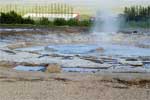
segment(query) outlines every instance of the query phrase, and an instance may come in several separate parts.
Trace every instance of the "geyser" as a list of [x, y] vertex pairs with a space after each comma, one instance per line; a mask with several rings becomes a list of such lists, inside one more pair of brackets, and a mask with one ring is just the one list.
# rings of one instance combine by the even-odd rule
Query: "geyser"
[[106, 42], [111, 42], [112, 38], [112, 36], [118, 32], [119, 28], [119, 22], [120, 22], [117, 14], [113, 14], [112, 12], [107, 12], [107, 11], [105, 12], [101, 11], [97, 13], [95, 21], [95, 24], [92, 31], [93, 34], [91, 35], [95, 35], [92, 37], [94, 37], [94, 41], [97, 43], [99, 42], [97, 41]]
[[109, 11], [104, 11], [106, 10], [102, 11], [98, 11], [96, 15], [95, 24], [93, 30], [95, 32], [111, 33], [113, 32], [114, 33], [118, 31], [119, 27], [119, 20], [118, 15], [113, 13]]
[[118, 4], [115, 0], [109, 0], [105, 1], [107, 0], [104, 1], [100, 0], [99, 5], [100, 3], [100, 6], [97, 11], [95, 19], [94, 28], [93, 26], [92, 32], [94, 36], [94, 38], [96, 42], [99, 41], [110, 42], [110, 41], [112, 37], [112, 33], [117, 33], [119, 29], [120, 23], [121, 19], [120, 21], [119, 15], [113, 10], [116, 8], [117, 8]]

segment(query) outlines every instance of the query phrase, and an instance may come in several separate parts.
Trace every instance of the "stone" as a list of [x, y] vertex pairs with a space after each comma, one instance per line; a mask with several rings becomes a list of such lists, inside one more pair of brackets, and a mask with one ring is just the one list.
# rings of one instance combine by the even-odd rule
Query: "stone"
[[57, 64], [49, 64], [46, 69], [46, 72], [51, 73], [60, 73], [61, 71], [61, 66]]
[[114, 88], [123, 89], [127, 89], [129, 87], [127, 85], [123, 84], [116, 83], [111, 86]]
[[14, 49], [27, 47], [32, 45], [32, 43], [28, 42], [20, 42], [22, 43], [11, 44], [7, 46], [9, 49]]
[[96, 57], [92, 56], [86, 56], [84, 57], [80, 57], [80, 59], [82, 59], [94, 62], [95, 63], [101, 63], [102, 65], [103, 62], [104, 61]]
[[99, 52], [104, 52], [104, 49], [99, 47], [100, 48], [96, 48], [96, 51]]
[[112, 64], [99, 64], [99, 67], [97, 68], [102, 69], [108, 69], [112, 67]]
[[53, 48], [51, 48], [47, 46], [48, 47], [43, 48], [47, 51], [49, 51], [53, 52], [58, 51]]
[[138, 61], [138, 59], [134, 58], [126, 58], [126, 61]]
[[41, 58], [49, 56], [49, 54], [44, 54], [40, 56], [37, 58]]
[[109, 72], [118, 73], [149, 73], [150, 71], [150, 69], [147, 69], [143, 67], [127, 67], [129, 66], [125, 67], [126, 66], [122, 67], [123, 68], [119, 67], [121, 68], [110, 69]]
[[4, 61], [0, 61], [0, 67], [11, 68], [12, 68], [18, 64], [16, 62]]
[[97, 52], [101, 53], [104, 52], [104, 49], [100, 47], [93, 50], [90, 50], [90, 52]]
[[119, 59], [119, 63], [126, 65], [137, 66], [143, 66], [143, 62], [142, 61], [134, 60], [130, 61], [130, 60], [123, 59]]
[[84, 60], [88, 60], [91, 61], [95, 63], [101, 63], [102, 65], [103, 61], [100, 59], [93, 59], [87, 58]]
[[26, 62], [22, 62], [17, 65], [29, 66], [41, 66], [41, 64], [34, 63]]
[[6, 53], [12, 54], [16, 54], [14, 51], [10, 50], [4, 50], [2, 49], [0, 50]]

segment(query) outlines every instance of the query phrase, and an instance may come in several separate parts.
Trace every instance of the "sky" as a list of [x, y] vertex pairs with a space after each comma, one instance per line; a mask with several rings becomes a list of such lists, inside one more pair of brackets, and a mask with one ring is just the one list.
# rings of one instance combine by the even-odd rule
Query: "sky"
[[44, 3], [51, 2], [49, 3], [54, 2], [63, 2], [68, 3], [72, 5], [79, 6], [92, 6], [97, 7], [102, 6], [102, 7], [106, 5], [116, 6], [120, 6], [135, 5], [140, 5], [138, 4], [145, 5], [150, 5], [150, 0], [0, 0], [0, 4], [3, 3]]
[[115, 2], [123, 4], [123, 3], [126, 4], [127, 3], [128, 4], [132, 3], [133, 4], [150, 4], [150, 0], [4, 0], [0, 0], [0, 2], [4, 2], [2, 3], [8, 2], [12, 2], [10, 3], [15, 2], [34, 2], [32, 3], [39, 2], [61, 2], [74, 3], [78, 4], [83, 3], [85, 4], [95, 2], [93, 3], [105, 2], [106, 1], [107, 3], [110, 2]]

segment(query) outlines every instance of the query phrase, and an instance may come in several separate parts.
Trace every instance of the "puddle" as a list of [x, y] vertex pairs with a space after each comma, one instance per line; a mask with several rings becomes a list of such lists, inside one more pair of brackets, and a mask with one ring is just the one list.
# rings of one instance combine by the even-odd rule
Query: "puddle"
[[26, 66], [18, 65], [20, 66], [16, 66], [15, 68], [12, 68], [19, 71], [42, 71], [42, 72], [46, 70], [46, 68], [42, 66]]
[[25, 51], [29, 52], [36, 51], [44, 51], [45, 49], [45, 47], [41, 46], [35, 46], [33, 47], [21, 48], [16, 49], [14, 50]]
[[101, 70], [97, 69], [87, 68], [63, 68], [63, 71], [66, 72], [99, 72]]
[[148, 69], [150, 69], [150, 62], [144, 62], [144, 67]]

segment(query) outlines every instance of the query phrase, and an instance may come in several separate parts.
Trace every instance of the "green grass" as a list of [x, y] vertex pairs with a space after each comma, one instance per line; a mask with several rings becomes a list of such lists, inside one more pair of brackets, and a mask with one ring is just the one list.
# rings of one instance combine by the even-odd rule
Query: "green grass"
[[71, 27], [74, 28], [72, 27], [76, 28], [80, 28], [84, 27], [85, 28], [89, 28], [90, 30], [90, 27], [88, 26], [68, 26], [70, 27], [67, 26], [58, 26], [52, 25], [54, 26], [44, 25], [38, 25], [24, 24], [0, 24], [0, 27], [3, 28], [36, 28], [34, 29], [38, 28], [42, 28], [45, 29], [46, 28], [47, 29], [52, 28], [57, 29], [62, 28], [60, 29], [65, 28], [70, 28], [68, 27], [72, 28]]
[[0, 27], [8, 27], [12, 28], [19, 27], [36, 27], [36, 25], [30, 24], [0, 24]]
[[145, 21], [141, 22], [130, 21], [132, 22], [127, 22], [125, 25], [125, 27], [132, 28], [144, 28], [149, 29], [150, 27], [150, 22], [149, 21], [147, 22], [143, 22]]

